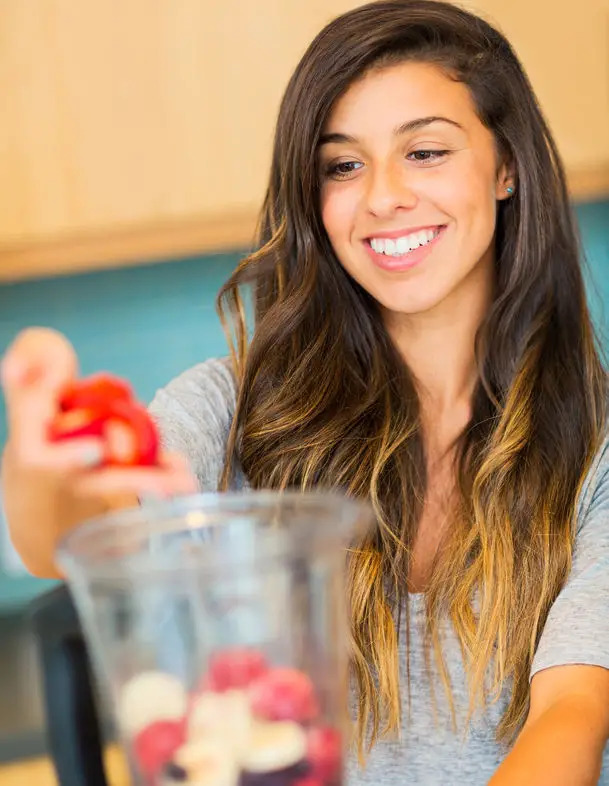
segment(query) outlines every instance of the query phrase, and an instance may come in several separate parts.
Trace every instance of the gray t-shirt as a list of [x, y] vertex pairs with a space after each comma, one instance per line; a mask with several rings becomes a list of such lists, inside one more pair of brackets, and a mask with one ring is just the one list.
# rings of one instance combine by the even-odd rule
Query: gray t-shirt
[[[348, 782], [354, 786], [405, 786], [409, 784], [486, 784], [507, 753], [494, 739], [495, 729], [508, 702], [510, 686], [506, 684], [499, 700], [475, 718], [466, 737], [453, 731], [447, 702], [439, 679], [435, 679], [436, 714], [432, 701], [429, 673], [426, 669], [422, 631], [424, 616], [423, 595], [411, 595], [410, 664], [410, 703], [406, 695], [407, 680], [405, 642], [400, 643], [400, 670], [404, 711], [400, 740], [383, 740], [375, 746], [363, 771], [353, 759], [348, 764]], [[552, 606], [532, 665], [531, 676], [543, 669], [560, 664], [593, 664], [609, 669], [609, 439], [599, 453], [586, 481], [578, 505], [578, 527], [572, 571], [568, 581]], [[150, 408], [159, 425], [166, 448], [180, 452], [187, 457], [203, 491], [216, 490], [225, 454], [226, 442], [235, 407], [235, 384], [228, 362], [224, 360], [208, 360], [185, 372], [156, 394]], [[468, 698], [467, 684], [458, 640], [448, 623], [444, 632], [444, 653], [450, 676], [458, 719], [464, 719]], [[609, 786], [609, 744], [605, 747], [604, 764], [599, 784]], [[247, 480], [238, 473], [234, 488], [247, 488]]]

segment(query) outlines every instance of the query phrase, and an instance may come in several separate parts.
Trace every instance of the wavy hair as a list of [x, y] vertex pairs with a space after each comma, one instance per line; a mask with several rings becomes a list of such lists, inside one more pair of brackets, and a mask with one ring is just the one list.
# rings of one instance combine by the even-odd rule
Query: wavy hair
[[[471, 420], [458, 441], [455, 471], [459, 500], [449, 532], [438, 553], [425, 595], [428, 651], [433, 651], [455, 720], [454, 704], [440, 640], [440, 619], [449, 617], [460, 641], [469, 680], [470, 712], [499, 694], [506, 680], [511, 680], [510, 700], [497, 730], [497, 740], [511, 741], [521, 726], [528, 710], [530, 665], [549, 610], [570, 572], [578, 494], [604, 430], [607, 383], [587, 309], [579, 245], [559, 154], [524, 71], [507, 40], [484, 20], [458, 7], [433, 0], [385, 0], [357, 8], [333, 20], [313, 40], [290, 79], [279, 110], [268, 188], [260, 217], [257, 250], [242, 261], [219, 294], [218, 306], [229, 340], [240, 389], [221, 484], [226, 489], [238, 464], [254, 488], [338, 488], [371, 502], [377, 519], [373, 533], [350, 553], [348, 574], [354, 669], [359, 696], [357, 736], [360, 755], [382, 735], [400, 727], [400, 700], [397, 645], [402, 609], [407, 609], [408, 567], [426, 488], [425, 455], [414, 379], [388, 336], [377, 302], [346, 273], [336, 257], [321, 223], [317, 145], [335, 101], [369, 70], [407, 61], [432, 63], [469, 88], [480, 119], [512, 162], [517, 186], [515, 196], [499, 203], [495, 235], [495, 287], [492, 303], [476, 339], [478, 382], [473, 396]], [[255, 304], [255, 329], [249, 341], [241, 291], [251, 285]]]

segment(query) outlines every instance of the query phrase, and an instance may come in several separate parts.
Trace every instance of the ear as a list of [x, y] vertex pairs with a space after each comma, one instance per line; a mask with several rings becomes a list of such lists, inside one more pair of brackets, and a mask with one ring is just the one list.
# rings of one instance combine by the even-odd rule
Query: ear
[[511, 162], [503, 160], [498, 169], [496, 177], [495, 194], [497, 200], [504, 200], [513, 196], [516, 186], [514, 168]]

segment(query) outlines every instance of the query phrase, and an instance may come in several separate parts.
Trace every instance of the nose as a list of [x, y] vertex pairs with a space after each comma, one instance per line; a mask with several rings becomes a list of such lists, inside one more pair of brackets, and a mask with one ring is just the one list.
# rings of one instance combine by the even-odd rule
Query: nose
[[417, 197], [411, 185], [408, 181], [408, 176], [403, 167], [395, 162], [382, 166], [378, 166], [370, 171], [366, 197], [368, 210], [374, 215], [380, 218], [390, 217], [400, 208], [410, 209], [417, 204]]

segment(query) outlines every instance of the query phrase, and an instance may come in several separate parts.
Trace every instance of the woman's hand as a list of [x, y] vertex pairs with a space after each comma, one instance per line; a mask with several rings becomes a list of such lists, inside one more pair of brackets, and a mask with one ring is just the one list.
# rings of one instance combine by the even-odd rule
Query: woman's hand
[[96, 437], [81, 437], [56, 443], [48, 439], [48, 427], [57, 410], [60, 391], [78, 375], [78, 362], [73, 348], [63, 335], [49, 329], [31, 328], [19, 334], [2, 361], [1, 377], [6, 399], [9, 436], [3, 463], [2, 479], [6, 514], [15, 545], [28, 567], [35, 573], [48, 573], [57, 539], [66, 531], [87, 517], [108, 509], [137, 503], [138, 498], [192, 493], [197, 490], [197, 484], [184, 459], [178, 455], [162, 453], [158, 467], [98, 467], [103, 455], [103, 441]]

